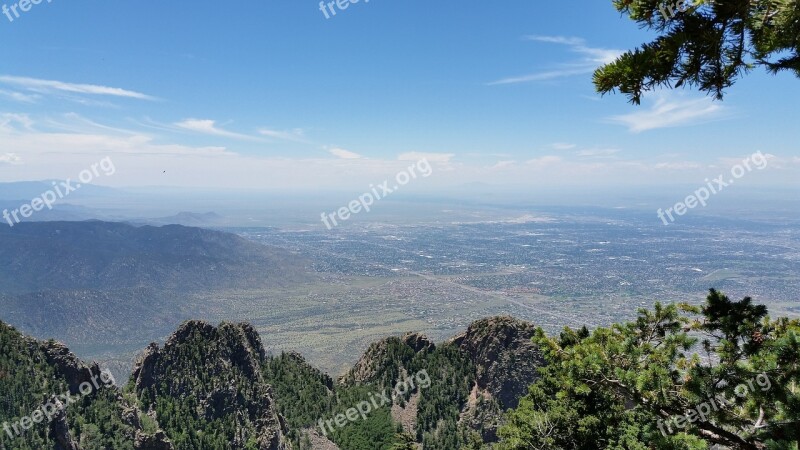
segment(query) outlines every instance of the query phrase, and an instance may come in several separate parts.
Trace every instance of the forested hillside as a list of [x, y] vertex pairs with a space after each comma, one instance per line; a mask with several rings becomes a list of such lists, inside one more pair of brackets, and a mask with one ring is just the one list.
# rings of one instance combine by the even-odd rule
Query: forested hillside
[[[559, 337], [547, 336], [541, 328], [506, 316], [475, 321], [465, 332], [439, 345], [416, 333], [374, 342], [350, 371], [336, 381], [294, 353], [268, 354], [254, 328], [247, 324], [185, 322], [163, 345], [151, 344], [140, 357], [126, 386], [118, 387], [96, 365], [80, 363], [62, 344], [31, 340], [5, 324], [0, 325], [0, 384], [3, 394], [0, 413], [4, 428], [3, 449], [132, 449], [397, 450], [420, 448], [435, 450], [522, 449], [706, 449], [715, 444], [734, 449], [796, 450], [800, 427], [800, 320], [769, 319], [766, 308], [747, 298], [737, 302], [712, 289], [705, 306], [657, 305], [654, 311], [642, 310], [637, 321], [594, 330], [565, 328]], [[107, 381], [94, 387], [87, 382], [98, 377]]]

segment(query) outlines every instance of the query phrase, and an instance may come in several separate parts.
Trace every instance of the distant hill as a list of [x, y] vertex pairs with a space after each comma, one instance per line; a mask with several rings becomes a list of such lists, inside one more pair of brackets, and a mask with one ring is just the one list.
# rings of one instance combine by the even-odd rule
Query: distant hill
[[12, 227], [0, 227], [0, 319], [13, 323], [29, 334], [81, 343], [80, 351], [128, 351], [167, 333], [179, 322], [201, 314], [198, 306], [186, 300], [194, 293], [228, 289], [249, 289], [274, 288], [309, 279], [308, 261], [287, 251], [258, 244], [228, 233], [174, 225], [158, 227], [96, 221], [81, 222], [24, 222]]
[[[29, 181], [0, 183], [0, 200], [21, 200], [28, 202], [32, 199], [40, 196], [45, 192], [53, 189], [53, 182], [58, 183], [63, 180], [43, 180], [41, 181]], [[96, 197], [118, 195], [121, 191], [117, 189], [91, 184], [81, 185], [80, 189], [70, 193], [68, 198], [72, 199], [79, 198]]]
[[300, 258], [281, 249], [267, 247], [244, 239], [232, 234], [177, 225], [158, 227], [96, 221], [81, 222], [41, 222], [21, 223], [13, 227], [0, 227], [0, 292], [8, 294], [37, 292], [55, 290], [112, 290], [141, 287], [183, 291], [191, 291], [221, 288], [259, 286], [278, 284], [301, 277], [306, 263]]
[[203, 213], [181, 212], [172, 216], [130, 221], [133, 223], [139, 223], [153, 225], [162, 225], [175, 224], [187, 226], [206, 227], [227, 225], [226, 219], [222, 216], [213, 212]]

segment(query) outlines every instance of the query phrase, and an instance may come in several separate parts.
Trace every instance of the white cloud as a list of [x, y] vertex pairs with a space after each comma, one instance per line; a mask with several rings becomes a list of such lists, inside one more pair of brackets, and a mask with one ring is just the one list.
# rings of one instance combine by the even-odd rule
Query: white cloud
[[629, 131], [636, 133], [653, 129], [702, 124], [722, 118], [725, 112], [723, 106], [708, 97], [688, 100], [677, 98], [670, 99], [665, 95], [659, 95], [649, 109], [641, 110], [627, 114], [619, 115], [608, 118], [609, 122], [618, 124], [628, 127]]
[[570, 51], [583, 55], [581, 59], [563, 65], [558, 69], [542, 71], [530, 74], [504, 78], [488, 83], [488, 85], [501, 85], [548, 80], [592, 73], [600, 66], [612, 62], [624, 52], [620, 50], [592, 47], [587, 46], [582, 38], [575, 37], [553, 36], [541, 36], [533, 35], [524, 37], [527, 40], [562, 45], [568, 46]]
[[581, 150], [576, 153], [578, 157], [591, 158], [610, 158], [621, 151], [618, 149], [610, 149], [597, 148], [593, 149], [589, 149]]
[[33, 131], [33, 122], [28, 115], [24, 114], [10, 113], [0, 113], [0, 131], [11, 132], [17, 129], [17, 126], [21, 126], [24, 130]]
[[341, 159], [359, 159], [363, 157], [356, 153], [340, 148], [332, 148], [327, 151], [335, 156]]
[[304, 136], [304, 132], [302, 129], [298, 128], [286, 131], [266, 129], [267, 128], [263, 128], [259, 130], [259, 134], [271, 138], [299, 142], [307, 142]]
[[576, 75], [585, 74], [593, 72], [594, 68], [583, 68], [579, 69], [570, 69], [539, 72], [533, 74], [504, 78], [488, 83], [488, 85], [492, 86], [496, 85], [513, 84], [528, 82], [543, 81]]
[[398, 155], [398, 161], [420, 161], [424, 159], [429, 162], [442, 163], [449, 163], [451, 159], [456, 155], [452, 153], [435, 153], [413, 152], [409, 152]]
[[550, 144], [549, 147], [555, 150], [568, 150], [572, 149], [576, 147], [576, 144], [560, 142], [555, 142], [557, 143]]
[[0, 96], [8, 98], [15, 101], [26, 103], [34, 103], [41, 97], [38, 95], [30, 95], [19, 92], [13, 91], [9, 91], [0, 89]]
[[205, 119], [188, 119], [175, 123], [174, 125], [179, 128], [203, 134], [243, 140], [257, 140], [255, 137], [225, 130], [217, 126], [215, 120]]
[[569, 46], [571, 51], [585, 55], [585, 62], [597, 63], [599, 65], [609, 64], [618, 58], [624, 52], [620, 50], [590, 47], [585, 44], [585, 40], [577, 37], [545, 36], [532, 35], [525, 38], [528, 40], [550, 43], [560, 44]]
[[547, 155], [539, 158], [536, 158], [526, 161], [526, 164], [537, 167], [542, 167], [560, 163], [564, 160], [559, 156], [551, 155]]
[[0, 84], [10, 85], [28, 89], [35, 92], [43, 92], [60, 91], [80, 94], [103, 95], [130, 98], [145, 100], [154, 100], [157, 98], [137, 92], [119, 88], [87, 84], [78, 84], [59, 81], [38, 79], [26, 77], [8, 76], [0, 76]]
[[677, 162], [666, 162], [656, 163], [653, 167], [660, 170], [689, 170], [698, 169], [704, 166], [696, 162], [690, 161], [679, 161]]
[[498, 161], [497, 163], [490, 167], [490, 169], [495, 170], [513, 166], [516, 161], [510, 160], [504, 160], [502, 161]]
[[21, 159], [17, 154], [13, 153], [6, 153], [4, 154], [0, 154], [0, 164], [21, 164]]
[[553, 43], [566, 45], [573, 46], [580, 46], [585, 44], [585, 40], [581, 38], [576, 37], [554, 36], [530, 35], [525, 37], [526, 40], [531, 40], [535, 41]]

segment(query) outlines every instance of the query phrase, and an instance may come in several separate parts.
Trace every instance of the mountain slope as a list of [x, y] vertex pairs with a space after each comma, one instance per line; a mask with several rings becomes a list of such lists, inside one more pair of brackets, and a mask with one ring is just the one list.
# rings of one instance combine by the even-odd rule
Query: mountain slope
[[113, 385], [113, 378], [94, 364], [87, 365], [78, 360], [66, 347], [53, 341], [39, 342], [25, 336], [0, 321], [0, 391], [3, 395], [0, 399], [0, 449], [37, 450], [48, 448], [71, 450], [80, 449], [84, 450], [110, 448], [125, 450], [170, 450], [172, 446], [155, 424], [146, 431], [140, 420], [142, 413], [135, 405], [128, 402]]
[[217, 327], [198, 321], [184, 323], [167, 341], [162, 348], [152, 343], [137, 364], [132, 376], [133, 387], [144, 408], [156, 415], [173, 441], [176, 449], [239, 449], [284, 450], [288, 448], [284, 437], [288, 431], [282, 417], [276, 412], [270, 386], [263, 381], [262, 366], [265, 356], [258, 333], [249, 325], [224, 323]]
[[[69, 406], [66, 414], [32, 428], [37, 437], [32, 448], [97, 449], [215, 449], [308, 450], [312, 449], [379, 450], [404, 449], [422, 443], [426, 450], [453, 450], [495, 435], [504, 390], [519, 391], [518, 386], [527, 385], [534, 375], [527, 370], [505, 373], [500, 369], [510, 360], [534, 369], [540, 362], [538, 349], [527, 344], [527, 330], [533, 325], [507, 317], [478, 320], [462, 335], [437, 346], [420, 334], [386, 338], [372, 345], [351, 371], [337, 383], [294, 353], [268, 356], [256, 331], [248, 324], [223, 323], [216, 327], [202, 321], [187, 321], [160, 346], [152, 343], [141, 356], [124, 391], [110, 385], [78, 406]], [[2, 421], [18, 417], [61, 389], [72, 389], [100, 368], [79, 362], [64, 346], [53, 342], [39, 343], [0, 323], [0, 388], [8, 379], [10, 396], [0, 411]], [[372, 405], [362, 414], [350, 414], [365, 405]], [[38, 377], [28, 381], [21, 377], [28, 371]]]
[[80, 344], [76, 349], [85, 354], [127, 354], [173, 331], [176, 325], [192, 317], [202, 317], [204, 308], [226, 308], [223, 304], [193, 302], [192, 293], [206, 293], [229, 289], [269, 289], [301, 282], [310, 278], [309, 263], [303, 258], [284, 250], [261, 245], [228, 233], [176, 225], [157, 227], [95, 221], [22, 223], [13, 227], [0, 226], [0, 319], [13, 323], [26, 333], [41, 337], [49, 337]]
[[0, 290], [7, 294], [15, 294], [56, 290], [114, 290], [143, 287], [182, 291], [193, 291], [234, 287], [263, 286], [267, 283], [280, 284], [302, 277], [306, 266], [302, 259], [283, 250], [262, 246], [228, 233], [176, 225], [157, 227], [148, 226], [136, 227], [128, 224], [96, 221], [81, 222], [41, 222], [21, 223], [13, 227], [0, 227]]

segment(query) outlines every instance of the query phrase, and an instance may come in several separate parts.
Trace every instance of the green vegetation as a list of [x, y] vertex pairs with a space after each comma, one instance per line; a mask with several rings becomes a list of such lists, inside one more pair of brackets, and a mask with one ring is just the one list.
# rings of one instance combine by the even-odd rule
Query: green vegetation
[[[69, 391], [68, 383], [47, 360], [39, 342], [25, 337], [12, 327], [0, 322], [0, 405], [0, 428], [5, 423], [9, 423], [9, 429], [14, 433], [11, 425], [24, 417], [29, 417], [49, 399]], [[69, 432], [75, 442], [79, 443], [82, 450], [119, 449], [133, 449], [132, 428], [123, 422], [119, 413], [120, 405], [115, 389], [102, 389], [87, 396], [71, 393], [79, 400], [67, 408], [67, 420], [69, 424]], [[0, 429], [0, 448], [12, 448], [16, 450], [37, 450], [54, 447], [55, 441], [49, 434], [49, 427], [46, 419], [26, 430], [18, 427], [22, 434], [11, 439], [5, 430]]]
[[[406, 450], [421, 442], [429, 450], [532, 449], [709, 449], [715, 443], [731, 449], [797, 450], [800, 430], [800, 320], [770, 319], [764, 305], [755, 305], [749, 297], [737, 302], [712, 289], [704, 306], [656, 304], [654, 311], [640, 310], [637, 320], [594, 330], [565, 328], [559, 337], [549, 337], [538, 327], [532, 340], [537, 352], [515, 353], [510, 343], [498, 344], [509, 335], [508, 317], [476, 322], [465, 335], [436, 347], [420, 335], [388, 338], [372, 345], [358, 364], [338, 383], [294, 353], [266, 356], [257, 334], [250, 325], [223, 323], [217, 327], [201, 322], [186, 322], [161, 348], [150, 346], [124, 392], [112, 388], [82, 397], [67, 409], [68, 438], [85, 450], [132, 449], [137, 436], [154, 437], [163, 429], [175, 449], [254, 449], [289, 444], [296, 450], [311, 449], [310, 429], [325, 435], [343, 450]], [[49, 397], [66, 391], [70, 383], [48, 359], [47, 345], [25, 337], [0, 322], [0, 421], [15, 421], [37, 409]], [[403, 413], [414, 414], [414, 427], [397, 423], [389, 403], [370, 410], [365, 419], [348, 420], [345, 425], [321, 432], [318, 420], [331, 420], [382, 392], [389, 397], [397, 383], [425, 371], [431, 385], [417, 385], [395, 400], [396, 407], [417, 406]], [[503, 415], [495, 397], [483, 388], [472, 391], [483, 382], [501, 378], [543, 351], [547, 365], [535, 360], [541, 375], [515, 408]], [[0, 448], [29, 449], [54, 448], [51, 426], [42, 422], [11, 443], [6, 435], [0, 436]], [[527, 335], [520, 342], [528, 343], [534, 328], [527, 323]], [[491, 365], [511, 358], [514, 367]], [[493, 438], [500, 421], [499, 443]], [[503, 358], [497, 354], [512, 348]]]
[[263, 366], [264, 379], [271, 385], [279, 411], [286, 419], [289, 430], [289, 437], [295, 447], [300, 449], [308, 447], [302, 443], [303, 437], [301, 431], [305, 428], [314, 427], [316, 421], [330, 413], [335, 403], [333, 380], [329, 376], [310, 366], [298, 355], [290, 353], [283, 353], [279, 356], [267, 358]]
[[[541, 370], [543, 378], [534, 384], [517, 409], [508, 414], [499, 449], [649, 449], [705, 449], [716, 443], [734, 449], [797, 449], [800, 429], [800, 321], [787, 319], [769, 320], [765, 306], [752, 304], [750, 297], [737, 302], [712, 289], [703, 308], [686, 305], [656, 306], [654, 311], [641, 310], [637, 321], [592, 331], [566, 329], [558, 339], [548, 338], [540, 328], [534, 340], [545, 352], [549, 365]], [[719, 397], [731, 400], [728, 407], [701, 408]], [[686, 415], [682, 428], [669, 420]], [[703, 419], [691, 410], [704, 412]]]
[[151, 383], [134, 386], [144, 411], [155, 410], [159, 423], [171, 440], [176, 450], [205, 449], [225, 450], [231, 448], [256, 449], [263, 430], [259, 428], [259, 419], [269, 416], [269, 398], [266, 386], [257, 375], [260, 342], [257, 349], [248, 346], [253, 344], [246, 327], [225, 323], [216, 328], [199, 322], [190, 322], [182, 326], [160, 353], [149, 362], [146, 370], [156, 375]]
[[662, 87], [696, 86], [722, 100], [724, 90], [733, 85], [738, 77], [756, 67], [762, 66], [772, 73], [788, 70], [800, 77], [800, 56], [798, 52], [800, 29], [800, 1], [796, 0], [613, 0], [614, 6], [642, 26], [658, 32], [656, 39], [622, 55], [615, 61], [597, 70], [593, 76], [597, 91], [605, 94], [617, 90], [628, 96], [631, 102], [639, 104], [643, 92]]
[[475, 382], [475, 368], [461, 350], [453, 346], [446, 345], [437, 348], [425, 357], [424, 363], [431, 379], [431, 386], [422, 392], [418, 406], [417, 437], [423, 444], [426, 449], [437, 450], [457, 449], [466, 443], [466, 432], [460, 428], [458, 423], [459, 415], [466, 403], [470, 392]]

